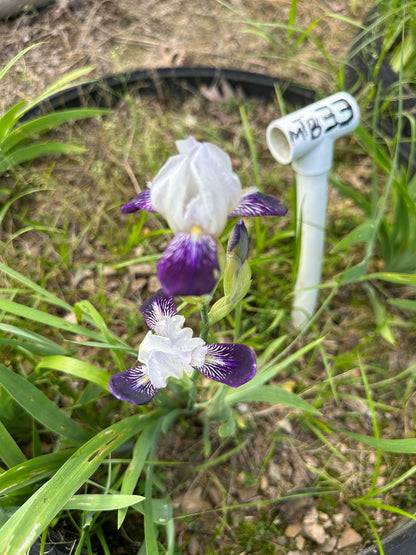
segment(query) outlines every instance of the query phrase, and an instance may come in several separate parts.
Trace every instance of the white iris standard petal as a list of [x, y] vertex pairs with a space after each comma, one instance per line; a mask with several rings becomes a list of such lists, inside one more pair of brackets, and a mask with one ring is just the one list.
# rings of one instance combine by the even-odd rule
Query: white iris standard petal
[[167, 386], [168, 377], [182, 378], [184, 372], [191, 373], [194, 365], [199, 365], [203, 363], [206, 351], [205, 342], [200, 338], [192, 338], [193, 332], [190, 328], [182, 328], [185, 320], [180, 314], [173, 316], [163, 316], [155, 326], [155, 333], [149, 331], [140, 345], [138, 359], [143, 365], [142, 370], [144, 374], [148, 375], [153, 387], [159, 389]]
[[242, 190], [240, 180], [233, 170], [230, 157], [218, 147], [210, 143], [200, 143], [190, 136], [190, 138], [176, 142], [179, 154], [170, 158], [158, 173], [151, 184], [151, 203], [155, 210], [161, 213], [167, 220], [170, 227], [174, 233], [184, 232], [191, 233], [193, 229], [197, 228], [203, 233], [218, 237], [224, 229], [228, 216], [239, 204]]

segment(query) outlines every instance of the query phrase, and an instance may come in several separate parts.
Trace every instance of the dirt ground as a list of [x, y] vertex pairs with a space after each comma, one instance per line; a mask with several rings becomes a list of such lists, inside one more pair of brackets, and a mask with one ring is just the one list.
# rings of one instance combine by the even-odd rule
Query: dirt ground
[[[21, 99], [30, 99], [61, 76], [76, 68], [92, 65], [92, 76], [98, 77], [115, 72], [142, 68], [178, 65], [205, 65], [257, 71], [286, 77], [308, 86], [327, 90], [333, 76], [316, 42], [305, 40], [294, 55], [289, 56], [286, 47], [287, 30], [277, 27], [288, 21], [291, 0], [233, 0], [228, 9], [216, 0], [203, 0], [192, 3], [181, 0], [77, 0], [58, 0], [38, 12], [29, 11], [0, 23], [1, 48], [0, 63], [2, 67], [14, 56], [29, 45], [43, 43], [25, 55], [2, 88], [1, 108]], [[339, 60], [344, 58], [355, 30], [341, 18], [361, 21], [365, 11], [361, 6], [352, 11], [353, 1], [326, 0], [321, 2], [298, 2], [296, 25], [305, 29], [315, 22], [313, 33], [333, 59]], [[273, 22], [277, 38], [272, 47], [263, 37], [247, 31], [249, 20]]]
[[[288, 20], [292, 0], [231, 0], [228, 8], [217, 0], [201, 0], [194, 2], [179, 0], [58, 0], [39, 12], [28, 11], [0, 23], [0, 67], [4, 65], [25, 48], [36, 43], [42, 43], [24, 56], [2, 81], [1, 110], [22, 99], [31, 100], [47, 86], [73, 69], [92, 66], [91, 77], [95, 78], [121, 71], [177, 65], [205, 65], [255, 71], [285, 77], [297, 83], [323, 91], [333, 92], [334, 74], [338, 69], [337, 61], [345, 58], [356, 30], [345, 18], [359, 22], [363, 20], [366, 8], [348, 0], [299, 1], [296, 25], [305, 29], [312, 25], [315, 41], [303, 40], [294, 54], [286, 49], [288, 29], [278, 27]], [[186, 512], [208, 511], [197, 534], [185, 524], [178, 523], [178, 541], [187, 546], [183, 552], [190, 555], [204, 554], [204, 539], [220, 526], [236, 530], [252, 539], [257, 533], [258, 508], [245, 513], [245, 528], [238, 522], [221, 522], [222, 515], [208, 512], [226, 500], [235, 504], [268, 500], [284, 492], [306, 487], [311, 483], [310, 467], [319, 467], [319, 441], [300, 455], [294, 445], [303, 439], [304, 429], [294, 430], [283, 409], [275, 407], [255, 413], [255, 419], [263, 419], [265, 434], [289, 435], [296, 440], [282, 443], [277, 464], [270, 464], [259, 485], [249, 481], [250, 472], [255, 475], [267, 455], [269, 447], [262, 444], [263, 433], [258, 435], [253, 428], [249, 446], [237, 456], [236, 463], [248, 470], [228, 476], [229, 482], [218, 487], [218, 477], [214, 472], [205, 474], [202, 480], [190, 485], [188, 493], [182, 490], [174, 503]], [[283, 504], [269, 513], [272, 520], [277, 514], [284, 525], [285, 532], [277, 543], [283, 550], [274, 552], [295, 555], [331, 553], [351, 555], [364, 545], [364, 534], [358, 532], [357, 516], [345, 503], [326, 509], [316, 507], [311, 496], [301, 501]], [[177, 443], [182, 445], [180, 457], [197, 465], [199, 444], [191, 437], [183, 437], [165, 445], [164, 460], [177, 456]], [[273, 45], [267, 41], [249, 25], [250, 21], [267, 21], [275, 24]], [[355, 455], [338, 469], [340, 474], [355, 471], [354, 465], [360, 466], [368, 463]], [[230, 545], [213, 544], [219, 554], [232, 547], [232, 535], [230, 531]], [[322, 45], [334, 66], [323, 56]], [[339, 447], [347, 454], [350, 447], [346, 444]], [[127, 553], [120, 548], [114, 548], [114, 554]], [[172, 471], [172, 484], [179, 478]], [[359, 414], [362, 407], [350, 407]], [[259, 548], [251, 553], [267, 553]], [[222, 490], [224, 498], [217, 494]]]

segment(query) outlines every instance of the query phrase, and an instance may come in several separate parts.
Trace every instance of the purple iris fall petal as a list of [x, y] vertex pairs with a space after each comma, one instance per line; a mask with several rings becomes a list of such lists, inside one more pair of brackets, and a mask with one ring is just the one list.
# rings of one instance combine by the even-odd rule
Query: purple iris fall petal
[[109, 389], [114, 396], [121, 400], [130, 402], [136, 405], [142, 405], [146, 404], [155, 396], [158, 391], [152, 384], [148, 376], [144, 374], [141, 367], [133, 367], [111, 376], [109, 382]]
[[237, 387], [249, 381], [254, 377], [256, 370], [256, 361], [253, 351], [247, 346], [240, 344], [211, 344], [207, 346], [207, 351], [204, 364], [196, 369], [208, 378], [218, 381], [233, 387]]
[[172, 239], [157, 266], [159, 278], [163, 289], [168, 295], [193, 296], [208, 294], [212, 291], [216, 284], [218, 279], [217, 273], [219, 269], [216, 240], [213, 236], [205, 234], [180, 232]]
[[171, 317], [175, 316], [177, 312], [173, 297], [164, 293], [162, 289], [160, 289], [142, 304], [139, 310], [144, 316], [147, 326], [154, 331], [156, 324], [160, 321], [161, 317], [166, 316]]
[[268, 216], [272, 215], [279, 216], [284, 216], [287, 212], [287, 207], [281, 204], [280, 201], [269, 195], [263, 193], [257, 192], [255, 193], [248, 194], [242, 197], [238, 206], [229, 214], [229, 218], [251, 216]]
[[137, 195], [130, 201], [125, 205], [121, 207], [120, 211], [123, 213], [132, 213], [141, 210], [149, 211], [154, 212], [156, 211], [153, 206], [151, 200], [151, 193], [150, 189], [146, 189]]

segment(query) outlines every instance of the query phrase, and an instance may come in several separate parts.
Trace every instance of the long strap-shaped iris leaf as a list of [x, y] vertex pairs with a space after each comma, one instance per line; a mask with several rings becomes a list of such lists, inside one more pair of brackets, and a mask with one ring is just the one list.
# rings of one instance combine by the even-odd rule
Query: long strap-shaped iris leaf
[[38, 536], [60, 510], [64, 508], [75, 493], [97, 469], [105, 457], [135, 434], [140, 432], [161, 415], [157, 410], [150, 415], [135, 415], [125, 419], [101, 431], [76, 451], [62, 466], [50, 480], [46, 483], [23, 505], [14, 514], [0, 530], [0, 554], [5, 555], [23, 555], [30, 547]]

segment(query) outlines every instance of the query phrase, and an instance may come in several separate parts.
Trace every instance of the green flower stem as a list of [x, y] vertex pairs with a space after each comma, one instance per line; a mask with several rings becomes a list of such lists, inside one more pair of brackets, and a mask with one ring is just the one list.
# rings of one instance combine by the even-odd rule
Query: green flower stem
[[[209, 316], [208, 303], [201, 303], [200, 307], [201, 321], [201, 328], [200, 337], [206, 342], [207, 342], [209, 331]], [[200, 374], [197, 370], [194, 370], [191, 378], [194, 383], [194, 390], [192, 396], [195, 404], [196, 396], [196, 383]], [[189, 403], [188, 406], [189, 409]]]
[[209, 314], [208, 305], [207, 303], [203, 303], [200, 308], [201, 318], [201, 331], [200, 336], [206, 343], [208, 339], [208, 337], [210, 324], [209, 323]]

